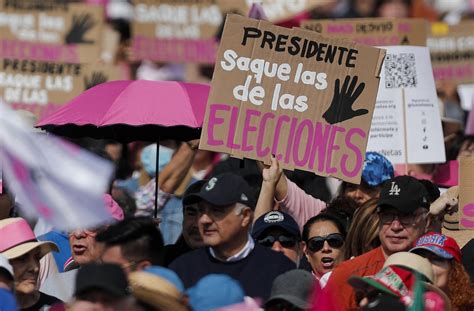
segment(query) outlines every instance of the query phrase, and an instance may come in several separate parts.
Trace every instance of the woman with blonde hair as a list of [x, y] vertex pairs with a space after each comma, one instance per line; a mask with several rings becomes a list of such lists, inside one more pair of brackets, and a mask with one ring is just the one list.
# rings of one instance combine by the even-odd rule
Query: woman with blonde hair
[[379, 219], [377, 213], [377, 199], [371, 199], [362, 205], [354, 214], [350, 227], [349, 227], [345, 245], [345, 258], [348, 259], [358, 256], [371, 250], [379, 246], [380, 245], [380, 241], [378, 237], [378, 233]]

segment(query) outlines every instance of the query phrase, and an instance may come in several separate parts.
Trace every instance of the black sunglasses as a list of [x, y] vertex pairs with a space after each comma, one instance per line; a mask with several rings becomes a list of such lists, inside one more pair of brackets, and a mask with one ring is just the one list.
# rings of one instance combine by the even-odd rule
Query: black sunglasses
[[339, 233], [334, 233], [326, 236], [325, 237], [317, 236], [310, 238], [307, 242], [308, 247], [311, 252], [316, 252], [321, 250], [324, 246], [324, 242], [327, 241], [330, 247], [336, 248], [340, 248], [344, 244], [344, 240], [343, 236]]
[[297, 239], [294, 237], [287, 236], [283, 235], [275, 236], [269, 235], [262, 239], [257, 240], [258, 243], [263, 246], [268, 247], [272, 247], [275, 242], [278, 241], [283, 247], [288, 248], [293, 247], [297, 244]]

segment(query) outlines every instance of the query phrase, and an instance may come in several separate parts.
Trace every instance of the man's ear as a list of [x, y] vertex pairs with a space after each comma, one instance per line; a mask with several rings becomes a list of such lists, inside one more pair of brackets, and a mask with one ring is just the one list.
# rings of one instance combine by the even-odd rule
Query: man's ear
[[298, 241], [298, 248], [299, 246], [298, 252], [301, 254], [305, 254], [306, 247], [306, 243], [304, 241], [300, 241], [299, 243]]
[[241, 226], [244, 227], [250, 226], [252, 223], [253, 215], [253, 211], [249, 208], [244, 208], [241, 212], [242, 221], [241, 222]]

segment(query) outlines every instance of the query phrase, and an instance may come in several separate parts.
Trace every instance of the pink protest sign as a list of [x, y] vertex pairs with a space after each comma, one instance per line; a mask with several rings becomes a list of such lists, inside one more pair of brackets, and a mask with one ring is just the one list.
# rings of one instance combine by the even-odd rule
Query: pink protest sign
[[333, 176], [354, 183], [359, 183], [379, 81], [380, 67], [385, 56], [384, 50], [335, 39], [329, 39], [313, 32], [298, 28], [291, 29], [275, 26], [268, 22], [246, 18], [236, 15], [228, 15], [225, 25], [212, 82], [200, 144], [201, 149], [228, 153], [235, 157], [256, 159], [268, 162], [273, 153], [284, 168], [310, 171], [323, 176]]
[[428, 39], [428, 46], [430, 50], [434, 76], [436, 81], [441, 81], [445, 80], [457, 84], [467, 84], [474, 83], [474, 22], [470, 21], [466, 21], [456, 25], [450, 25], [443, 23], [433, 23], [431, 26], [431, 33]]
[[374, 46], [412, 45], [417, 46], [426, 46], [427, 30], [426, 32], [427, 24], [423, 19], [416, 19], [366, 18], [358, 18], [356, 19], [313, 20], [306, 20], [301, 23], [301, 27], [320, 33], [327, 36], [343, 38], [359, 43]]
[[460, 158], [460, 164], [459, 171], [460, 181], [459, 204], [459, 223], [460, 229], [465, 229], [474, 230], [474, 157], [470, 156], [464, 156]]
[[224, 17], [218, 4], [214, 1], [194, 1], [136, 0], [134, 4], [135, 16], [132, 27], [133, 37], [132, 49], [136, 59], [169, 62], [185, 62], [214, 64], [215, 60], [215, 54], [218, 46], [217, 39]]

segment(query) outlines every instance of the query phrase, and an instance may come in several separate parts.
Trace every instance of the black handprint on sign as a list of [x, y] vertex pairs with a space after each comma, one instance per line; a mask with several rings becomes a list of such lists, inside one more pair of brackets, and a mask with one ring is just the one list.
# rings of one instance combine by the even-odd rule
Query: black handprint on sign
[[109, 79], [103, 73], [99, 72], [93, 72], [91, 77], [90, 80], [87, 76], [85, 77], [84, 78], [85, 90], [87, 90], [99, 84], [106, 82]]
[[65, 38], [65, 44], [92, 44], [95, 42], [92, 40], [86, 40], [84, 37], [86, 33], [94, 27], [96, 23], [88, 12], [84, 14], [76, 15], [73, 16], [73, 21], [70, 29]]
[[368, 113], [368, 109], [359, 109], [355, 111], [352, 108], [353, 104], [363, 91], [365, 87], [365, 83], [362, 83], [356, 88], [358, 77], [354, 76], [350, 82], [350, 76], [346, 76], [343, 84], [341, 89], [340, 86], [340, 79], [336, 79], [333, 98], [329, 108], [323, 115], [323, 117], [329, 124], [333, 124], [337, 123], [357, 117]]

